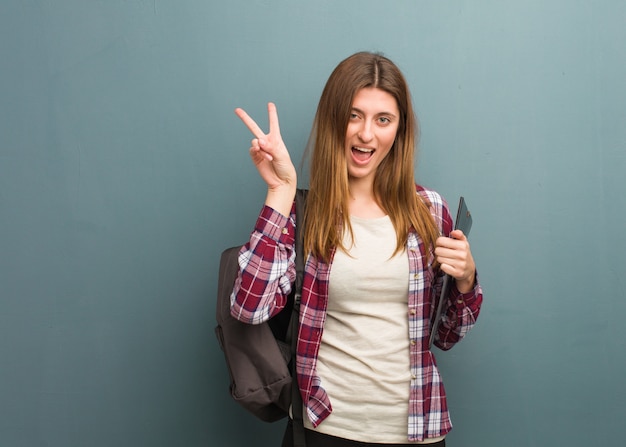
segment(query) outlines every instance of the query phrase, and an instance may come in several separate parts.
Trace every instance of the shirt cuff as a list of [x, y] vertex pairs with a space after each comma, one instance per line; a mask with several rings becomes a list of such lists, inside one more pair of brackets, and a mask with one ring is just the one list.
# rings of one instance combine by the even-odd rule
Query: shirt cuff
[[472, 304], [476, 300], [480, 290], [480, 287], [478, 279], [478, 274], [476, 271], [475, 275], [474, 288], [466, 293], [461, 293], [456, 286], [455, 282], [453, 286], [451, 292], [451, 298], [456, 307], [460, 309], [467, 306]]
[[255, 226], [255, 230], [265, 236], [279, 243], [289, 245], [294, 243], [295, 237], [295, 228], [292, 220], [270, 207], [264, 205], [258, 218]]

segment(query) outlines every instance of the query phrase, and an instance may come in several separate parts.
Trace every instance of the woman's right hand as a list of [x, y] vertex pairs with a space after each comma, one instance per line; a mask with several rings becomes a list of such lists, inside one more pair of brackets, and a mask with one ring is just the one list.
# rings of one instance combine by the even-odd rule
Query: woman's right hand
[[281, 137], [277, 111], [274, 103], [268, 103], [269, 133], [265, 134], [253, 119], [242, 108], [238, 108], [234, 111], [255, 137], [251, 142], [250, 155], [261, 176], [268, 186], [268, 195], [265, 203], [288, 217], [297, 187], [297, 176], [295, 168], [290, 158], [289, 153]]

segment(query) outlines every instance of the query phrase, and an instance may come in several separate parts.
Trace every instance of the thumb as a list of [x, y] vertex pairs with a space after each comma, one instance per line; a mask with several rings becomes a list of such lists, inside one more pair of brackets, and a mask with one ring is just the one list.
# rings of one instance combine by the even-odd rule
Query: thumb
[[461, 230], [457, 229], [455, 230], [454, 230], [450, 233], [450, 237], [457, 240], [463, 241], [467, 240], [467, 238]]

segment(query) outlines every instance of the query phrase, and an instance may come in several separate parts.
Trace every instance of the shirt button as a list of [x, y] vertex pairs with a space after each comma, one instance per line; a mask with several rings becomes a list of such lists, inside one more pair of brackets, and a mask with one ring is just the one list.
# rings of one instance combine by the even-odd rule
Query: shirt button
[[420, 275], [419, 273], [415, 273], [414, 275], [414, 279], [419, 279]]
[[282, 230], [282, 234], [285, 235], [289, 232], [288, 231], [287, 228], [283, 228]]
[[459, 304], [464, 304], [464, 303], [463, 299], [458, 299], [457, 302]]
[[411, 309], [410, 311], [410, 315], [416, 315], [416, 311], [415, 309]]
[[410, 343], [413, 347], [414, 346], [416, 345], [416, 341], [415, 340], [411, 340]]

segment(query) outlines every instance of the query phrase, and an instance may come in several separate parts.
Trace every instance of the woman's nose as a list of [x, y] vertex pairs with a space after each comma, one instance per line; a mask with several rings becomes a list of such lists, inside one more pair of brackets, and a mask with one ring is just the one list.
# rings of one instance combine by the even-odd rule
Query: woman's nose
[[361, 141], [366, 142], [371, 141], [373, 137], [373, 133], [372, 131], [371, 124], [367, 122], [364, 122], [361, 127], [358, 133], [358, 136]]

